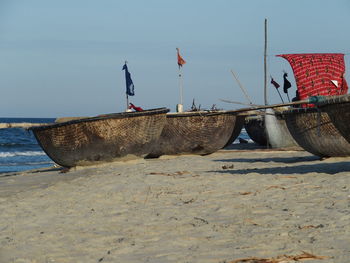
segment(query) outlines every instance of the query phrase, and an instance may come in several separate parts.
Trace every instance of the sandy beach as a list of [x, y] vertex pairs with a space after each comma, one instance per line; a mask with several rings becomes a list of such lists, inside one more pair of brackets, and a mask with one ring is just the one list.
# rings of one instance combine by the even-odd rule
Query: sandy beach
[[[205, 156], [166, 156], [156, 159], [117, 162], [93, 167], [71, 169], [63, 174], [61, 168], [44, 171], [20, 173], [16, 175], [0, 176], [0, 263], [59, 262], [197, 262], [204, 263], [255, 262], [295, 262], [298, 255], [315, 255], [314, 259], [304, 257], [311, 262], [350, 262], [350, 158], [331, 158], [322, 160], [304, 151], [279, 151], [255, 149], [245, 150], [229, 149]], [[277, 261], [282, 256], [288, 256], [289, 260]], [[275, 261], [258, 261], [258, 259], [275, 259]], [[257, 258], [248, 262], [247, 258]]]

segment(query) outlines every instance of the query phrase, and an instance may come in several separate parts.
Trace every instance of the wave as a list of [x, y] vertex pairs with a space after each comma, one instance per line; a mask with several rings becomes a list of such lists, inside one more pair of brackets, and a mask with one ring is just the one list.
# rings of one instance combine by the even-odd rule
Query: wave
[[55, 163], [52, 161], [39, 161], [37, 162], [19, 162], [11, 163], [1, 164], [0, 162], [0, 170], [4, 168], [1, 167], [6, 167], [29, 166], [41, 166], [48, 165], [52, 165]]
[[25, 142], [21, 143], [15, 142], [7, 142], [1, 143], [0, 141], [0, 147], [28, 147], [26, 146], [31, 147], [35, 146], [38, 147], [38, 144], [36, 143], [27, 143]]
[[12, 157], [19, 156], [41, 156], [46, 155], [45, 152], [41, 151], [26, 151], [24, 152], [0, 152], [0, 158]]

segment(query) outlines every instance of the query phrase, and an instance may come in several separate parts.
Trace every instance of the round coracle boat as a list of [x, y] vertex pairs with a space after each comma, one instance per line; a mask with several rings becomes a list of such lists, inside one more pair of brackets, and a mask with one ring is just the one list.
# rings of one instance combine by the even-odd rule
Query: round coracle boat
[[250, 116], [246, 117], [245, 120], [244, 126], [246, 131], [248, 135], [256, 144], [264, 146], [268, 146], [267, 136], [265, 128], [265, 116], [263, 113], [262, 115], [258, 115]]
[[350, 143], [350, 121], [349, 123], [350, 117], [350, 96], [349, 94], [341, 96], [333, 97], [332, 97], [319, 103], [318, 105], [321, 109], [323, 111], [327, 113], [335, 126], [346, 140]]
[[154, 149], [147, 157], [150, 158], [156, 158], [162, 155], [195, 154], [204, 155], [212, 153], [220, 149], [233, 142], [238, 137], [243, 125], [244, 116], [239, 115], [237, 119], [237, 113], [226, 111], [193, 111], [195, 112], [167, 113], [166, 123]]
[[145, 156], [150, 153], [159, 137], [166, 122], [166, 114], [169, 110], [165, 108], [154, 109], [137, 112], [126, 112], [102, 115], [96, 117], [75, 119], [69, 121], [36, 127], [31, 128], [39, 144], [48, 156], [56, 163], [64, 167], [69, 167], [89, 165], [104, 162], [108, 162], [123, 159], [131, 159]]
[[316, 108], [298, 108], [282, 112], [285, 119], [289, 130], [295, 141], [305, 150], [315, 155], [322, 157], [345, 156], [350, 156], [350, 145], [333, 124], [328, 114]]

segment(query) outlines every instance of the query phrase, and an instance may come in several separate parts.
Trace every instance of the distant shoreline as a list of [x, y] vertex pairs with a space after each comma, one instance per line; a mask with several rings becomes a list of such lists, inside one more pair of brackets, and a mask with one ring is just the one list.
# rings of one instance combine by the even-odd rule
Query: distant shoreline
[[0, 123], [0, 129], [13, 128], [28, 128], [36, 126], [39, 126], [44, 125], [49, 123], [27, 123], [21, 122], [23, 123]]
[[11, 118], [5, 117], [7, 118], [0, 118], [0, 129], [13, 128], [29, 128], [35, 126], [39, 126], [44, 125], [49, 123], [53, 123], [55, 122], [55, 118]]

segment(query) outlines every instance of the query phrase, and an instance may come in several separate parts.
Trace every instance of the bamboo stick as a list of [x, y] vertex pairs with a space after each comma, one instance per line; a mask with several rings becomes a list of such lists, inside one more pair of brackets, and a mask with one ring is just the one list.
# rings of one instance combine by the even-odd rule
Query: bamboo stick
[[232, 69], [231, 68], [231, 72], [234, 77], [236, 80], [238, 84], [245, 96], [247, 100], [250, 104], [251, 105], [253, 105], [252, 101], [249, 96], [247, 92], [238, 79], [236, 75]]
[[286, 103], [277, 104], [265, 105], [256, 105], [246, 104], [239, 102], [229, 100], [221, 99], [220, 100], [227, 103], [228, 103], [244, 105], [249, 105], [252, 107], [246, 108], [242, 108], [237, 110], [233, 110], [233, 112], [242, 112], [256, 110], [262, 109], [275, 108], [279, 107], [296, 105], [301, 104], [303, 104], [316, 103], [309, 100], [310, 99]]

